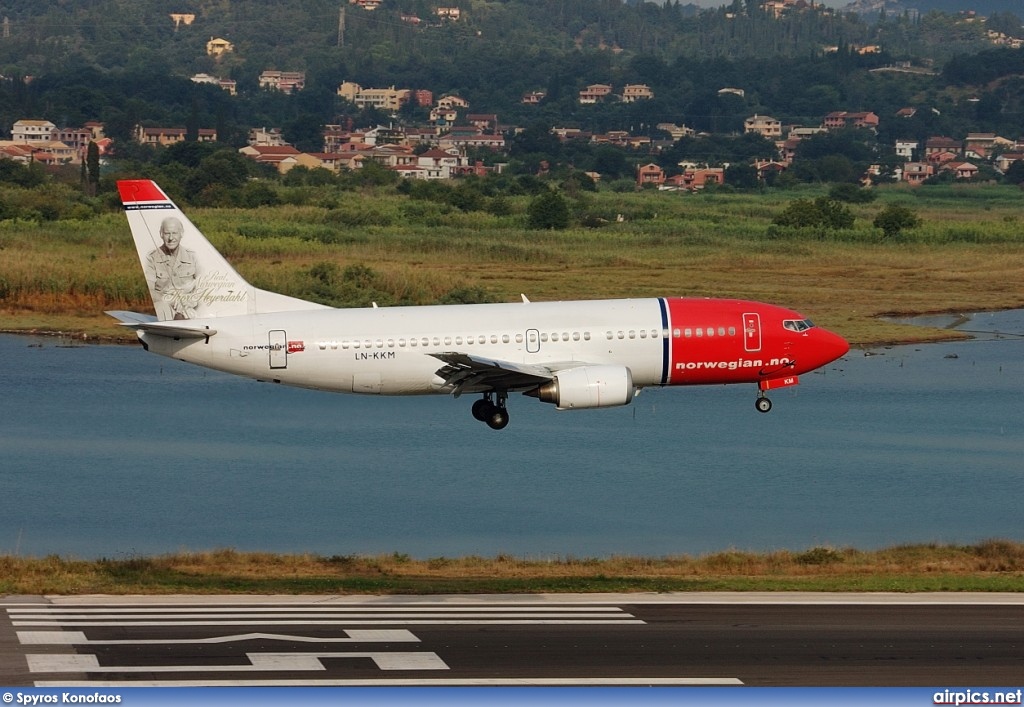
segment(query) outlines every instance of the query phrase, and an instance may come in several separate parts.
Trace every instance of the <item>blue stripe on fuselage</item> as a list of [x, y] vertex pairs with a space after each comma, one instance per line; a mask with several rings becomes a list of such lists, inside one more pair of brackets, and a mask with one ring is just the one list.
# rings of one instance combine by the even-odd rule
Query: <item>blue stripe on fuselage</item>
[[[662, 337], [663, 343], [663, 367], [661, 385], [665, 387], [668, 383], [669, 369], [670, 364], [669, 349], [670, 343], [669, 338], [663, 335]], [[668, 315], [667, 302], [665, 298], [659, 298], [658, 300], [661, 312], [662, 330], [663, 332], [668, 329]]]

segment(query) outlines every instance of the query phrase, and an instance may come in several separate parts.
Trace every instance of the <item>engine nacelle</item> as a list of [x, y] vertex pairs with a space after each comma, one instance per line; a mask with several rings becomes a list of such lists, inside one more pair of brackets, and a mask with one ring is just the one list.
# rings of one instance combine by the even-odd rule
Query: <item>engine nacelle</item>
[[559, 410], [622, 406], [630, 403], [636, 393], [630, 369], [624, 366], [604, 365], [593, 365], [569, 369], [559, 372], [552, 380], [525, 394], [539, 399], [544, 402], [555, 404]]

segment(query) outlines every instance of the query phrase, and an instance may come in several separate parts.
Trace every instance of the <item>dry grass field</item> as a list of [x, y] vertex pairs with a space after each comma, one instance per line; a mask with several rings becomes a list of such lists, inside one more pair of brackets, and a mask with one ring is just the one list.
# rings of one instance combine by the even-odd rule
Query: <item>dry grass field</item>
[[415, 559], [405, 555], [357, 556], [276, 555], [222, 550], [151, 557], [88, 561], [56, 557], [34, 558], [0, 557], [0, 594], [269, 593], [369, 593], [378, 594], [493, 592], [692, 591], [700, 590], [737, 591], [1024, 591], [1024, 544], [994, 540], [970, 546], [914, 545], [871, 551], [817, 547], [800, 552], [780, 551], [763, 554], [727, 551], [701, 556], [531, 559], [511, 556]]

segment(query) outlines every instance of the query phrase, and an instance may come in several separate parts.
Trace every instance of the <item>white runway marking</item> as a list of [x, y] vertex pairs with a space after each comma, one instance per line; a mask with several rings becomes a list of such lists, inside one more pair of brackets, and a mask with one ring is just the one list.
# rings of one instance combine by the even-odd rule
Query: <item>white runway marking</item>
[[[381, 600], [347, 603], [231, 600], [210, 603], [153, 602], [147, 606], [109, 602], [6, 606], [8, 616], [15, 627], [30, 628], [16, 631], [22, 645], [61, 646], [87, 651], [94, 646], [137, 646], [146, 651], [148, 646], [233, 643], [262, 640], [300, 644], [387, 643], [423, 642], [406, 628], [358, 628], [354, 626], [605, 625], [641, 626], [647, 623], [619, 607], [590, 601], [571, 604], [548, 601], [542, 604], [506, 600], [491, 606], [460, 598], [444, 602]], [[728, 677], [497, 677], [303, 678], [298, 676], [327, 671], [333, 666], [324, 660], [347, 659], [370, 660], [381, 671], [431, 671], [451, 669], [436, 652], [378, 651], [349, 652], [247, 652], [234, 655], [235, 664], [177, 665], [172, 664], [110, 665], [118, 659], [107, 656], [102, 666], [98, 655], [88, 653], [26, 655], [30, 672], [52, 678], [62, 673], [102, 678], [98, 680], [40, 680], [33, 683], [38, 687], [223, 686], [383, 686], [424, 686], [699, 685], [742, 685], [741, 679]], [[147, 627], [206, 627], [243, 626], [247, 627], [310, 626], [337, 627], [333, 636], [298, 635], [241, 629], [226, 635], [159, 639], [146, 637]], [[140, 638], [90, 638], [85, 630], [93, 627], [127, 629]], [[287, 675], [279, 679], [258, 676], [269, 671]], [[102, 680], [104, 674], [123, 676], [120, 680]], [[153, 679], [154, 674], [168, 674], [169, 680]], [[293, 629], [300, 635], [307, 629]]]
[[129, 604], [104, 604], [94, 607], [78, 605], [21, 605], [8, 608], [10, 614], [37, 613], [41, 612], [49, 614], [71, 613], [124, 612], [141, 614], [173, 611], [180, 606], [193, 613], [244, 612], [270, 611], [279, 613], [288, 612], [342, 613], [384, 611], [391, 613], [420, 613], [426, 610], [434, 612], [524, 612], [533, 613], [552, 612], [570, 614], [576, 612], [586, 613], [593, 612], [624, 613], [618, 606], [574, 606], [556, 605], [542, 606], [520, 605], [516, 606], [488, 605], [461, 606], [441, 605], [390, 606], [386, 605], [366, 606], [325, 605], [320, 603], [301, 605], [280, 606], [268, 602], [262, 605], [237, 605], [198, 606], [191, 604], [168, 604], [155, 607], [146, 607]]
[[[558, 618], [558, 614], [523, 612], [491, 612], [481, 611], [457, 612], [421, 612], [414, 614], [398, 614], [390, 612], [333, 612], [290, 614], [244, 611], [209, 614], [181, 613], [169, 613], [150, 615], [137, 615], [130, 613], [74, 614], [48, 613], [12, 614], [11, 618], [16, 621], [42, 620], [67, 622], [134, 619], [149, 620], [189, 619], [204, 620], [245, 619], [258, 622], [265, 619], [316, 620], [326, 618], [363, 619], [390, 619], [398, 621], [409, 619], [464, 619], [485, 618], [540, 619]], [[570, 614], [563, 617], [570, 619], [614, 619], [624, 616], [623, 612], [600, 612], [602, 613]]]
[[[590, 619], [386, 619], [346, 619], [338, 621], [321, 619], [313, 622], [318, 626], [392, 626], [399, 624], [406, 626], [508, 626], [531, 625], [571, 626], [644, 625], [640, 619], [613, 619], [606, 621], [598, 621]], [[245, 621], [12, 621], [13, 626], [34, 626], [41, 627], [76, 626], [84, 628], [102, 626], [251, 626], [255, 624], [262, 626], [308, 626], [312, 621], [268, 621], [252, 619]]]
[[178, 644], [210, 644], [252, 640], [276, 640], [292, 642], [328, 643], [401, 642], [420, 642], [419, 638], [405, 629], [361, 630], [352, 629], [345, 631], [346, 637], [319, 637], [264, 633], [251, 633], [209, 637], [205, 638], [116, 640], [100, 640], [88, 639], [82, 631], [17, 631], [20, 643], [24, 645], [155, 645]]
[[364, 652], [333, 652], [329, 653], [245, 653], [251, 665], [194, 665], [190, 666], [164, 665], [100, 666], [97, 656], [86, 654], [26, 654], [30, 673], [72, 673], [197, 672], [322, 671], [326, 669], [321, 659], [348, 658], [369, 658], [382, 670], [447, 670], [448, 666], [434, 652], [388, 652], [384, 653]]
[[321, 605], [281, 606], [265, 605], [197, 607], [192, 606], [131, 607], [109, 606], [93, 607], [71, 606], [19, 607], [6, 609], [14, 627], [48, 628], [210, 626], [284, 626], [305, 625], [311, 622], [326, 626], [433, 625], [591, 625], [599, 624], [640, 625], [645, 623], [617, 606], [507, 606], [459, 606], [422, 604], [414, 606], [325, 606]]

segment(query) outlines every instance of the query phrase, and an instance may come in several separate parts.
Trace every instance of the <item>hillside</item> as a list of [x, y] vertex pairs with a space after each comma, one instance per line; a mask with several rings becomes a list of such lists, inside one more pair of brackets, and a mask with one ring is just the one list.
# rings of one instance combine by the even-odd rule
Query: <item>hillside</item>
[[933, 11], [951, 14], [963, 12], [972, 12], [982, 16], [988, 16], [997, 13], [1015, 13], [1019, 15], [1024, 12], [1024, 8], [1019, 0], [856, 0], [840, 7], [844, 12], [877, 13], [884, 9], [887, 14], [896, 15], [909, 11], [925, 14]]
[[[474, 111], [498, 113], [511, 124], [535, 120], [569, 120], [598, 129], [679, 119], [680, 114], [693, 113], [697, 130], [734, 129], [742, 125], [713, 125], [718, 115], [769, 111], [807, 117], [836, 108], [861, 109], [861, 95], [876, 95], [898, 103], [908, 100], [888, 88], [840, 87], [845, 74], [901, 61], [939, 66], [953, 57], [993, 47], [983, 24], [941, 14], [922, 22], [896, 14], [874, 23], [826, 8], [789, 9], [776, 19], [751, 2], [697, 12], [692, 3], [638, 4], [584, 0], [465, 0], [457, 18], [441, 18], [426, 0], [384, 0], [374, 11], [326, 0], [179, 0], [172, 8], [191, 17], [175, 25], [166, 3], [155, 0], [63, 0], [57, 4], [17, 0], [6, 4], [0, 46], [0, 74], [9, 78], [31, 76], [37, 80], [26, 89], [13, 82], [0, 92], [0, 125], [30, 114], [47, 114], [63, 124], [92, 120], [173, 120], [180, 125], [193, 106], [187, 78], [199, 72], [236, 82], [240, 96], [258, 94], [258, 76], [266, 69], [306, 72], [306, 89], [289, 104], [285, 96], [262, 100], [260, 106], [225, 104], [218, 98], [203, 98], [199, 109], [206, 124], [244, 119], [248, 124], [280, 124], [284, 116], [321, 116], [320, 123], [341, 120], [333, 93], [346, 80], [369, 86], [419, 88], [471, 97]], [[580, 89], [591, 83], [648, 84], [658, 96], [641, 110], [625, 108], [597, 123], [572, 100]], [[743, 106], [724, 106], [715, 92], [723, 86], [741, 87], [749, 95]], [[520, 98], [539, 89], [548, 95], [542, 110], [523, 109]], [[1000, 30], [1012, 36], [1024, 35], [1019, 18], [1000, 15]], [[231, 52], [209, 56], [206, 42], [215, 37], [231, 42]], [[881, 47], [882, 53], [849, 57], [860, 47]], [[41, 94], [59, 89], [58, 104]], [[111, 96], [110, 81], [124, 83]]]
[[[463, 0], [458, 18], [438, 17], [435, 5], [422, 0], [383, 0], [372, 12], [353, 4], [322, 0], [235, 0], [229, 3], [210, 0], [183, 0], [170, 4], [153, 0], [63, 0], [57, 4], [13, 0], [1, 12], [7, 19], [0, 41], [0, 73], [41, 75], [87, 65], [106, 71], [151, 66], [186, 75], [204, 71], [250, 83], [264, 68], [317, 71], [334, 81], [349, 78], [368, 83], [404, 81], [417, 67], [432, 66], [452, 84], [438, 89], [458, 88], [479, 62], [509, 61], [508, 80], [535, 88], [565, 71], [556, 57], [585, 51], [591, 63], [610, 65], [640, 54], [670, 61], [678, 58], [809, 56], [831, 45], [888, 43], [891, 52], [913, 52], [929, 60], [980, 49], [985, 42], [980, 28], [929, 27], [927, 37], [916, 26], [883, 29], [871, 22], [818, 5], [815, 9], [789, 10], [774, 18], [753, 2], [733, 3], [733, 9], [716, 8], [699, 11], [693, 4], [680, 2], [628, 4], [619, 0], [598, 3], [591, 0]], [[899, 17], [898, 8], [939, 9], [955, 13], [967, 0], [897, 0], [860, 0], [849, 8], [877, 9], [876, 4], [885, 1], [889, 15]], [[234, 50], [219, 57], [207, 56], [206, 43], [215, 36], [232, 42]], [[988, 12], [1020, 3], [1016, 0], [968, 0]], [[191, 15], [190, 21], [172, 22], [171, 11]]]

